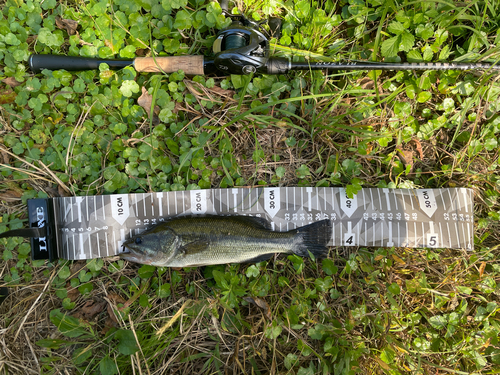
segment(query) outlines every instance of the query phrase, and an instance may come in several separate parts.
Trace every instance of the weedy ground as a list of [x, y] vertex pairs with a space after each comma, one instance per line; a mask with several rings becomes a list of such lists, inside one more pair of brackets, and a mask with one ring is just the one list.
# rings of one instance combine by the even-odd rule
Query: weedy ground
[[[29, 260], [30, 244], [19, 238], [1, 240], [0, 282], [11, 291], [0, 307], [0, 374], [159, 374], [163, 373], [244, 374], [443, 374], [500, 373], [499, 256], [499, 191], [498, 138], [500, 131], [499, 75], [489, 71], [405, 72], [298, 72], [277, 76], [230, 77], [138, 74], [129, 67], [113, 73], [105, 64], [98, 71], [29, 73], [26, 62], [30, 53], [59, 53], [106, 58], [130, 58], [152, 54], [209, 54], [215, 35], [229, 23], [217, 3], [194, 0], [37, 1], [10, 0], [2, 3], [0, 22], [0, 165], [1, 231], [25, 226], [27, 198], [244, 186], [346, 186], [352, 193], [363, 187], [417, 188], [466, 187], [475, 191], [475, 251], [441, 249], [373, 248], [332, 248], [329, 258], [321, 261], [279, 256], [265, 263], [172, 270], [131, 264], [115, 259], [46, 262]], [[487, 0], [409, 2], [405, 0], [267, 1], [231, 2], [231, 12], [240, 11], [257, 20], [276, 15], [283, 18], [283, 36], [272, 40], [273, 53], [295, 59], [404, 61], [499, 61], [500, 15], [497, 1]]]

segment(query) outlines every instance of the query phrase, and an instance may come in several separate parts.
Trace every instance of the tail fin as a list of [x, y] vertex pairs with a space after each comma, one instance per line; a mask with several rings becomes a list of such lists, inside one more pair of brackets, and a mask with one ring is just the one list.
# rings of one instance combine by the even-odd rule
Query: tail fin
[[309, 257], [309, 251], [313, 254], [315, 258], [326, 258], [328, 254], [328, 249], [326, 246], [332, 235], [332, 225], [330, 219], [326, 219], [296, 229], [297, 233], [294, 243], [293, 249], [292, 249], [295, 254], [303, 257]]

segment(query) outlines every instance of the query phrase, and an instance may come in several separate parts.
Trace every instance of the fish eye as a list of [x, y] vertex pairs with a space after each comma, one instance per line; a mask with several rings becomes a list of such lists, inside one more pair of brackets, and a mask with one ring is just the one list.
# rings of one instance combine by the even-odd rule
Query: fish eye
[[138, 236], [135, 240], [136, 245], [137, 244], [141, 244], [142, 243], [142, 239], [139, 237]]

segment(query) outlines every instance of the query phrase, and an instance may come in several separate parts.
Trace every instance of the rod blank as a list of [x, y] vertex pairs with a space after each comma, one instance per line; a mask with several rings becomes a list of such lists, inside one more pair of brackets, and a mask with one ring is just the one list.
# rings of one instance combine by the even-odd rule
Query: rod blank
[[339, 63], [333, 62], [313, 62], [309, 63], [292, 63], [290, 68], [293, 70], [319, 70], [326, 69], [351, 71], [356, 70], [436, 70], [487, 70], [491, 69], [496, 70], [500, 70], [500, 65], [485, 63], [392, 63], [370, 62], [343, 62]]

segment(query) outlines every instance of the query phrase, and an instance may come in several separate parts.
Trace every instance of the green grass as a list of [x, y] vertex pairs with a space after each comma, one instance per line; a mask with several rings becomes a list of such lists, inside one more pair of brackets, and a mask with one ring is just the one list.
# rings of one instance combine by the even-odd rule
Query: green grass
[[[0, 374], [154, 374], [158, 373], [307, 374], [500, 373], [499, 256], [500, 185], [498, 160], [500, 83], [493, 72], [296, 72], [279, 76], [188, 77], [179, 72], [168, 75], [140, 74], [129, 68], [113, 72], [103, 65], [100, 70], [74, 73], [56, 71], [33, 75], [27, 71], [27, 58], [33, 52], [116, 58], [148, 55], [209, 54], [217, 31], [228, 24], [217, 3], [181, 0], [164, 2], [133, 0], [66, 2], [3, 1], [0, 22], [0, 232], [26, 226], [26, 199], [37, 197], [129, 193], [241, 186], [319, 186], [415, 188], [468, 187], [475, 191], [475, 250], [425, 249], [332, 248], [329, 259], [317, 261], [281, 256], [257, 265], [233, 265], [175, 270], [136, 265], [113, 259], [48, 263], [29, 259], [29, 243], [19, 238], [1, 239], [0, 283], [12, 292], [0, 306]], [[295, 59], [399, 61], [499, 61], [500, 15], [496, 1], [383, 1], [379, 0], [323, 1], [271, 1], [233, 2], [238, 11], [257, 19], [280, 15], [283, 19], [283, 37], [271, 41], [274, 54]], [[79, 22], [75, 36], [57, 26], [56, 17]], [[138, 102], [144, 87], [151, 96], [152, 116]]]

